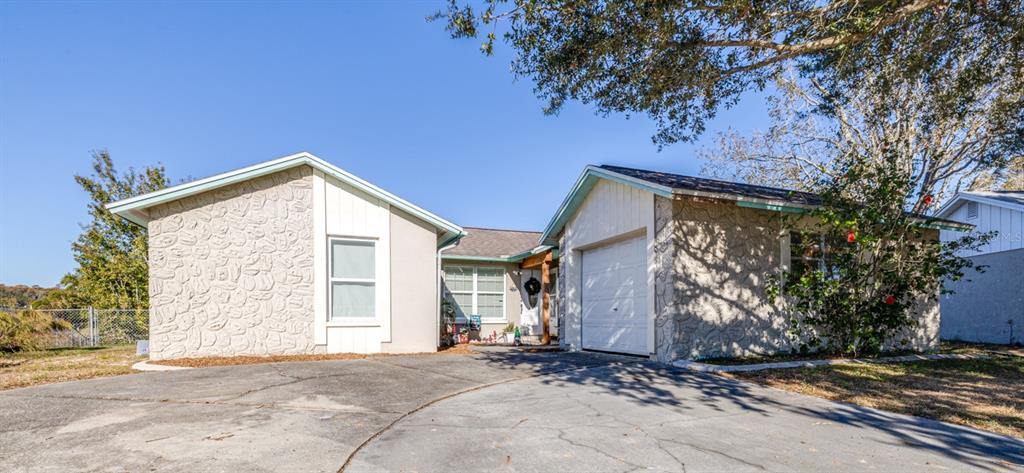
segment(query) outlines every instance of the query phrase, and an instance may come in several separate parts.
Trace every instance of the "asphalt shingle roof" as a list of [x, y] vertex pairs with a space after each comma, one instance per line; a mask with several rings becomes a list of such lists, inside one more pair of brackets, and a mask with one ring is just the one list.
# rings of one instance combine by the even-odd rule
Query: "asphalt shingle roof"
[[[610, 165], [602, 165], [601, 168], [613, 172], [674, 189], [733, 195], [798, 204], [814, 206], [822, 203], [821, 198], [816, 194], [800, 191], [711, 179]], [[951, 220], [910, 213], [914, 217], [940, 222], [961, 224]], [[1021, 192], [1007, 192], [1005, 198], [1014, 198], [1014, 193], [1018, 199]]]
[[539, 238], [542, 232], [506, 230], [468, 227], [464, 227], [468, 234], [460, 240], [457, 246], [444, 252], [444, 256], [504, 257], [518, 254], [532, 249], [539, 245]]
[[601, 165], [603, 169], [675, 189], [682, 189], [703, 192], [727, 194], [770, 200], [774, 200], [800, 204], [813, 205], [821, 204], [820, 198], [814, 194], [799, 191], [703, 178], [610, 165]]
[[977, 191], [963, 192], [963, 194], [974, 195], [980, 197], [1007, 202], [1013, 204], [1024, 206], [1024, 190], [1008, 190], [1004, 191]]

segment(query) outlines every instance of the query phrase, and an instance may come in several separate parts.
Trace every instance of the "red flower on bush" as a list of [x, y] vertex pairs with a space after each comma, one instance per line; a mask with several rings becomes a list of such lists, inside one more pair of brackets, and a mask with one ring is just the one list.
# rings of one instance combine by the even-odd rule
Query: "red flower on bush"
[[850, 230], [847, 234], [847, 239], [848, 243], [854, 243], [856, 240], [856, 236], [854, 231]]
[[887, 295], [884, 301], [886, 305], [893, 305], [895, 302], [895, 297], [891, 295]]

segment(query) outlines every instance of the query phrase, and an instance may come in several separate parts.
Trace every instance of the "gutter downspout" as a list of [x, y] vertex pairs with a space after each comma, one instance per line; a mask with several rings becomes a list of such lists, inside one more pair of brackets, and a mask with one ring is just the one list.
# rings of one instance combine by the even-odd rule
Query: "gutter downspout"
[[435, 274], [436, 272], [435, 303], [436, 307], [435, 328], [435, 347], [440, 349], [440, 327], [442, 314], [441, 311], [441, 282], [442, 254], [443, 252], [456, 246], [459, 240], [467, 234], [464, 232], [455, 237], [445, 246], [440, 247], [437, 251], [436, 263]]

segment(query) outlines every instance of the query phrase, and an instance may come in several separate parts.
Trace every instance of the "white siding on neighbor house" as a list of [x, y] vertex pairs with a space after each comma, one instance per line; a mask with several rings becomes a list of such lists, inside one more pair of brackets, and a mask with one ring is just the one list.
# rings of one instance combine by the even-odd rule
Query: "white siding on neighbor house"
[[[390, 212], [389, 204], [334, 178], [316, 172], [316, 182], [322, 189], [315, 189], [316, 197], [323, 196], [323, 201], [316, 201], [316, 218], [323, 221], [314, 223], [317, 253], [316, 331], [317, 342], [323, 341], [327, 352], [376, 353], [382, 350], [381, 343], [391, 342], [390, 251]], [[328, 268], [330, 256], [328, 240], [333, 237], [375, 240], [375, 318], [362, 321], [330, 321], [330, 292]]]
[[[978, 251], [961, 252], [962, 257], [1024, 248], [1024, 212], [986, 203], [978, 202], [978, 214], [976, 218], [968, 218], [968, 201], [964, 200], [948, 215], [947, 219], [976, 225], [975, 232], [982, 233], [992, 231], [998, 231], [998, 235]], [[965, 233], [943, 230], [941, 234], [942, 241], [950, 241], [960, 238]]]
[[566, 272], [561, 290], [565, 305], [561, 344], [571, 349], [582, 348], [581, 331], [581, 295], [581, 259], [582, 251], [599, 247], [603, 245], [639, 236], [644, 236], [648, 280], [646, 286], [647, 295], [643, 312], [650, 320], [647, 338], [648, 352], [653, 352], [654, 342], [653, 320], [654, 312], [654, 287], [652, 265], [654, 258], [654, 194], [612, 181], [601, 179], [593, 187], [579, 208], [565, 226], [560, 245], [561, 258]]

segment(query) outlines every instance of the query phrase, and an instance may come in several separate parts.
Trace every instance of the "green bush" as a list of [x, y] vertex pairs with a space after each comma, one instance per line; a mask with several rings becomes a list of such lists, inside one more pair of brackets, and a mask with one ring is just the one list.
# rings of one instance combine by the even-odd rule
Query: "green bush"
[[0, 351], [7, 352], [37, 350], [46, 347], [54, 332], [68, 330], [72, 328], [68, 322], [56, 319], [44, 313], [32, 310], [24, 310], [16, 312], [0, 312]]

